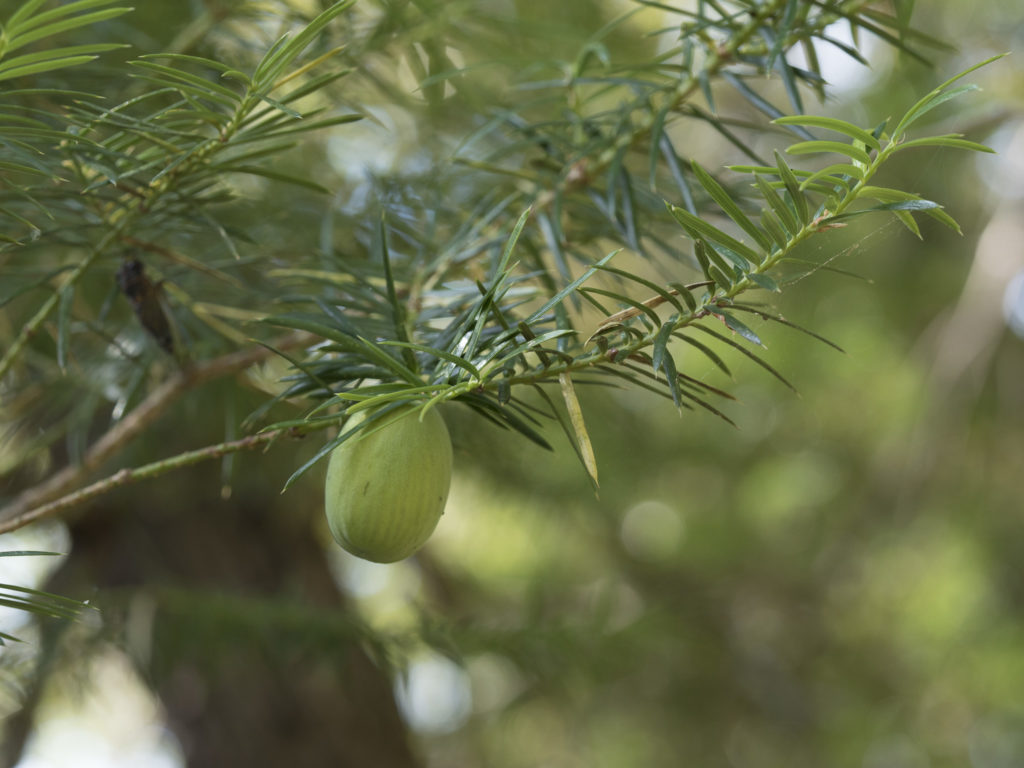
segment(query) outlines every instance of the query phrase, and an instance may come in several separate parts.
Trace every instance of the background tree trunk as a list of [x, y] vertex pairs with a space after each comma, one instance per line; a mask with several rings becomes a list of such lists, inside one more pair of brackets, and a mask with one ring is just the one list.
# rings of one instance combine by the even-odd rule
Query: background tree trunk
[[[99, 593], [105, 633], [113, 631], [165, 708], [168, 724], [179, 739], [189, 768], [233, 766], [373, 766], [377, 768], [409, 768], [417, 765], [386, 674], [368, 654], [354, 620], [332, 578], [321, 543], [317, 539], [307, 517], [272, 507], [276, 495], [249, 492], [226, 502], [211, 501], [201, 509], [183, 493], [184, 503], [153, 495], [120, 495], [117, 508], [93, 509], [72, 526], [73, 552], [46, 588], [65, 594], [79, 593], [83, 585], [94, 585]], [[5, 765], [17, 764], [34, 708], [29, 706], [8, 726]], [[50, 622], [43, 645], [52, 645], [59, 625]]]

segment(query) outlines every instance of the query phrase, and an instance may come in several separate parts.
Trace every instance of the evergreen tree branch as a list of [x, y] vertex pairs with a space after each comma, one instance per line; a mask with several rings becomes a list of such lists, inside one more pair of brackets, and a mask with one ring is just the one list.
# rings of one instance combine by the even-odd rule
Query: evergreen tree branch
[[[289, 72], [288, 68], [323, 28], [351, 5], [353, 0], [342, 0], [325, 9], [292, 39], [283, 39], [260, 62], [251, 77], [213, 61], [173, 54], [143, 57], [131, 63], [139, 69], [138, 79], [155, 83], [160, 92], [177, 92], [182, 101], [141, 117], [130, 112], [147, 97], [137, 97], [93, 115], [94, 104], [76, 105], [76, 131], [56, 135], [63, 142], [84, 193], [113, 188], [121, 195], [105, 203], [98, 193], [85, 198], [103, 224], [104, 235], [16, 335], [0, 360], [0, 381], [11, 370], [27, 343], [98, 259], [131, 239], [140, 227], [159, 220], [164, 227], [195, 212], [204, 201], [190, 198], [190, 188], [213, 180], [214, 186], [227, 173], [250, 174], [321, 189], [306, 179], [285, 176], [252, 161], [267, 154], [265, 145], [283, 137], [360, 119], [361, 115], [344, 115], [317, 122], [287, 106], [287, 102], [308, 94], [309, 89], [301, 86], [281, 97], [280, 88], [337, 53], [337, 49]], [[241, 94], [225, 85], [170, 66], [154, 63], [151, 59], [168, 58], [172, 63], [205, 64], [231, 80], [240, 80], [244, 85]], [[167, 121], [168, 114], [175, 114], [173, 128]]]
[[[372, 383], [334, 378], [337, 396], [349, 413], [407, 402], [417, 403], [424, 412], [445, 401], [461, 401], [545, 446], [543, 438], [512, 411], [523, 406], [512, 395], [524, 385], [532, 388], [588, 373], [619, 375], [642, 388], [661, 385], [679, 408], [695, 405], [725, 417], [698, 395], [721, 393], [678, 371], [668, 344], [688, 328], [695, 327], [743, 353], [792, 388], [781, 374], [741, 344], [701, 323], [711, 317], [723, 322], [729, 334], [761, 347], [761, 339], [734, 314], [754, 311], [748, 304], [737, 304], [735, 299], [751, 290], [779, 291], [779, 281], [771, 274], [811, 236], [846, 225], [849, 219], [869, 213], [889, 213], [919, 236], [913, 213], [925, 213], [959, 232], [956, 222], [935, 203], [908, 192], [874, 186], [872, 180], [895, 153], [918, 147], [940, 146], [980, 151], [989, 149], [953, 134], [908, 140], [904, 132], [916, 117], [968, 89], [949, 86], [978, 67], [973, 67], [934, 89], [886, 133], [889, 121], [871, 131], [834, 118], [801, 115], [781, 118], [776, 122], [809, 126], [842, 134], [848, 141], [810, 139], [789, 146], [788, 155], [839, 154], [847, 159], [815, 172], [791, 168], [777, 151], [775, 166], [733, 166], [733, 170], [751, 174], [766, 205], [757, 225], [716, 179], [694, 162], [693, 174], [723, 215], [750, 238], [747, 243], [686, 210], [667, 203], [669, 211], [694, 244], [695, 257], [707, 280], [685, 286], [672, 282], [666, 288], [607, 264], [616, 251], [592, 266], [526, 317], [516, 316], [520, 298], [509, 299], [517, 281], [510, 259], [526, 223], [521, 216], [486, 284], [478, 284], [480, 295], [472, 305], [455, 304], [452, 323], [430, 343], [406, 345], [418, 351], [418, 373], [401, 365], [388, 351], [388, 341], [376, 345], [341, 324], [299, 316], [281, 316], [270, 321], [283, 326], [306, 329], [330, 339], [341, 356], [330, 364], [351, 369], [357, 360], [382, 362], [393, 373], [375, 377]], [[571, 323], [569, 299], [584, 298], [603, 310], [606, 317], [584, 343]], [[602, 270], [655, 292], [655, 297], [639, 301], [620, 287], [613, 291], [588, 284]], [[631, 307], [615, 313], [605, 310], [596, 297], [606, 297]], [[661, 303], [677, 310], [664, 322], [654, 310]], [[318, 455], [325, 455], [351, 434], [345, 432]], [[792, 326], [786, 319], [762, 311], [762, 318]], [[857, 203], [873, 200], [880, 204], [863, 207]]]
[[[738, 122], [715, 116], [709, 79], [724, 74], [780, 70], [795, 110], [802, 113], [795, 81], [814, 83], [813, 73], [795, 76], [783, 58], [788, 46], [819, 35], [837, 7], [833, 4], [770, 0], [741, 4], [728, 14], [719, 3], [701, 5], [696, 24], [682, 26], [680, 63], [666, 59], [588, 79], [584, 55], [567, 83], [570, 118], [532, 124], [514, 114], [525, 141], [499, 151], [555, 147], [525, 189], [502, 193], [472, 214], [440, 208], [458, 234], [427, 264], [411, 253], [428, 253], [435, 244], [407, 218], [408, 229], [378, 227], [365, 264], [345, 253], [328, 253], [258, 275], [269, 307], [286, 281], [307, 280], [308, 291], [290, 294], [274, 324], [313, 333], [325, 340], [305, 361], [291, 361], [296, 371], [284, 396], [306, 395], [321, 401], [304, 420], [273, 425], [266, 434], [322, 429], [357, 411], [412, 401], [425, 410], [452, 399], [546, 447], [536, 416], [561, 417], [550, 398], [547, 411], [517, 399], [517, 390], [562, 382], [563, 391], [589, 380], [614, 378], [670, 397], [679, 408], [700, 407], [729, 420], [703, 399], [704, 394], [726, 395], [677, 370], [668, 343], [681, 337], [719, 365], [716, 353], [682, 334], [699, 327], [786, 380], [751, 351], [700, 324], [714, 317], [740, 338], [760, 346], [759, 337], [730, 311], [741, 294], [757, 289], [777, 291], [780, 283], [770, 274], [809, 237], [869, 211], [889, 212], [917, 234], [912, 213], [921, 212], [956, 227], [938, 205], [907, 192], [872, 186], [869, 181], [894, 152], [917, 146], [981, 148], [954, 135], [904, 141], [903, 129], [927, 110], [953, 96], [946, 83], [912, 108], [883, 148], [878, 133], [827, 118], [784, 117], [778, 121], [806, 139], [789, 147], [789, 154], [840, 153], [845, 161], [814, 172], [791, 169], [778, 155], [776, 166], [736, 167], [753, 175], [755, 192], [727, 188], [695, 163], [690, 174], [702, 188], [701, 208], [715, 204], [747, 240], [713, 226], [686, 194], [686, 208], [667, 207], [691, 240], [704, 280], [661, 286], [608, 263], [614, 253], [594, 265], [577, 250], [569, 255], [590, 266], [573, 280], [560, 218], [565, 215], [592, 245], [607, 235], [642, 254], [641, 238], [658, 236], [637, 213], [668, 219], [655, 193], [654, 170], [664, 140], [669, 145], [664, 164], [682, 188], [687, 185], [664, 128], [666, 115], [703, 120], [729, 139]], [[66, 149], [105, 235], [28, 322], [0, 362], [0, 376], [6, 374], [31, 337], [59, 305], [70, 316], [70, 303], [60, 301], [102, 252], [122, 243], [143, 246], [156, 238], [139, 230], [148, 223], [158, 230], [202, 217], [226, 174], [244, 173], [316, 188], [310, 180], [259, 165], [288, 148], [299, 133], [359, 119], [355, 114], [320, 119], [291, 105], [344, 73], [321, 75], [281, 95], [276, 90], [336, 52], [337, 48], [288, 73], [291, 63], [350, 2], [334, 3], [293, 39], [280, 38], [248, 75], [215, 61], [188, 56], [145, 56], [132, 64], [157, 89], [107, 110], [78, 105], [74, 116], [83, 139]], [[0, 513], [0, 521], [70, 508], [121, 484], [265, 442], [249, 438], [187, 452], [67, 493], [148, 424], [190, 384], [171, 380], [90, 449], [82, 463], [59, 473]], [[640, 188], [623, 155], [643, 148], [650, 143], [651, 186], [643, 208], [635, 201]], [[574, 326], [585, 303], [597, 307], [605, 317], [585, 342]], [[529, 200], [542, 237], [535, 240], [522, 215], [506, 240], [508, 213]], [[754, 107], [772, 116], [778, 112], [737, 77], [729, 80]], [[806, 127], [840, 131], [850, 143], [816, 140]], [[745, 212], [758, 191], [766, 206], [757, 224]], [[842, 14], [853, 22], [868, 0], [842, 3]], [[629, 95], [611, 111], [601, 104], [616, 88]], [[614, 291], [591, 284], [601, 271], [615, 276]], [[708, 98], [711, 114], [687, 104], [700, 91]], [[299, 473], [357, 430], [330, 441]], [[634, 282], [656, 295], [637, 299], [626, 289]], [[570, 191], [578, 191], [571, 212], [560, 209]], [[881, 204], [855, 211], [853, 204], [867, 198]], [[189, 66], [220, 73], [213, 79], [193, 73]], [[604, 232], [587, 230], [593, 219], [604, 219]], [[543, 304], [531, 314], [520, 309], [527, 300]], [[674, 313], [664, 322], [655, 310], [657, 305]], [[199, 307], [178, 290], [181, 306]], [[629, 309], [604, 309], [609, 299]], [[673, 266], [693, 267], [684, 255]], [[528, 269], [512, 262], [513, 249]], [[704, 51], [695, 67], [693, 50]], [[336, 415], [315, 418], [324, 408]]]
[[712, 46], [707, 59], [699, 71], [691, 73], [665, 95], [666, 104], [651, 104], [646, 107], [631, 130], [618, 135], [612, 145], [606, 148], [595, 158], [562, 178], [557, 189], [543, 191], [537, 200], [538, 206], [545, 207], [560, 193], [581, 187], [585, 180], [606, 170], [623, 150], [635, 147], [649, 135], [657, 123], [657, 114], [664, 112], [679, 110], [709, 79], [718, 75], [725, 66], [732, 63], [737, 52], [756, 35], [767, 20], [779, 13], [787, 4], [787, 0], [771, 0], [750, 14], [750, 18], [722, 44]]

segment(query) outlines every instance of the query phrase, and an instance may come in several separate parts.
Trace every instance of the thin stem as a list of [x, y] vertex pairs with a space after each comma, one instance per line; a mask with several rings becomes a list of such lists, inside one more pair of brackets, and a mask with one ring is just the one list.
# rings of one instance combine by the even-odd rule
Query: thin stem
[[[67, 466], [40, 484], [26, 490], [0, 511], [0, 532], [12, 530], [38, 518], [37, 509], [50, 506], [56, 498], [60, 509], [65, 509], [103, 492], [97, 491], [80, 498], [75, 492], [65, 498], [79, 498], [71, 504], [63, 503], [62, 496], [76, 486], [148, 427], [177, 400], [187, 392], [211, 380], [235, 374], [276, 354], [265, 347], [255, 347], [226, 355], [196, 366], [179, 371], [148, 395], [144, 401], [97, 440], [86, 452], [81, 463]], [[276, 340], [272, 344], [276, 349], [285, 350], [310, 343], [314, 338], [304, 333], [293, 333]]]
[[[878, 152], [870, 164], [864, 171], [863, 178], [849, 190], [837, 204], [836, 209], [813, 219], [792, 235], [785, 246], [754, 267], [752, 273], [763, 274], [775, 267], [801, 243], [812, 235], [829, 228], [831, 218], [842, 213], [859, 198], [861, 191], [897, 147], [891, 140], [888, 145]], [[614, 361], [609, 350], [598, 354], [585, 355], [570, 361], [562, 361], [535, 371], [530, 371], [504, 380], [508, 385], [535, 384], [561, 375]], [[748, 277], [744, 276], [727, 290], [710, 292], [695, 309], [677, 319], [673, 326], [673, 333], [713, 314], [718, 303], [724, 300], [729, 301], [749, 289], [756, 287]], [[631, 342], [618, 346], [615, 351], [614, 360], [625, 359], [630, 355], [652, 345], [661, 329], [656, 326], [647, 333]], [[497, 387], [497, 382], [490, 386]]]
[[214, 459], [239, 451], [252, 450], [267, 445], [286, 431], [276, 430], [249, 436], [235, 441], [226, 442], [179, 454], [172, 457], [135, 468], [123, 468], [114, 474], [55, 500], [38, 506], [30, 506], [23, 511], [17, 511], [18, 504], [12, 505], [16, 512], [8, 518], [6, 511], [0, 525], [0, 534], [6, 533], [80, 505], [89, 500], [122, 486], [161, 475], [172, 470]]

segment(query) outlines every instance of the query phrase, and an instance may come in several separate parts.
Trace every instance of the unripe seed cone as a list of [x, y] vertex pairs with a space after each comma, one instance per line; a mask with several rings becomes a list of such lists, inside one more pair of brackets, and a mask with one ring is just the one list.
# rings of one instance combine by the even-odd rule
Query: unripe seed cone
[[[328, 523], [335, 540], [348, 552], [370, 561], [386, 563], [404, 559], [419, 549], [433, 532], [445, 508], [452, 472], [452, 446], [444, 421], [435, 409], [428, 410], [421, 423], [418, 409], [411, 409], [394, 420], [394, 412], [381, 416], [386, 425], [374, 431], [377, 422], [369, 424], [367, 435], [358, 434], [335, 449], [330, 457], [325, 484], [325, 506]], [[360, 423], [365, 417], [361, 412], [345, 425], [346, 430]]]

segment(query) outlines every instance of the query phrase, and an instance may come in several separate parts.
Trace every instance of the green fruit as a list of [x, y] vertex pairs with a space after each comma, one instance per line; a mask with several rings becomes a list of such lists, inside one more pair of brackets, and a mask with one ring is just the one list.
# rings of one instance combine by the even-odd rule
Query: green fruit
[[[328, 523], [335, 540], [348, 552], [371, 561], [385, 563], [401, 560], [416, 552], [432, 534], [445, 507], [452, 472], [452, 447], [444, 421], [435, 409], [429, 410], [420, 422], [418, 409], [408, 409], [395, 419], [395, 412], [389, 412], [334, 450], [330, 457], [325, 484], [325, 506]], [[365, 420], [365, 412], [360, 412], [343, 427], [348, 430]]]

